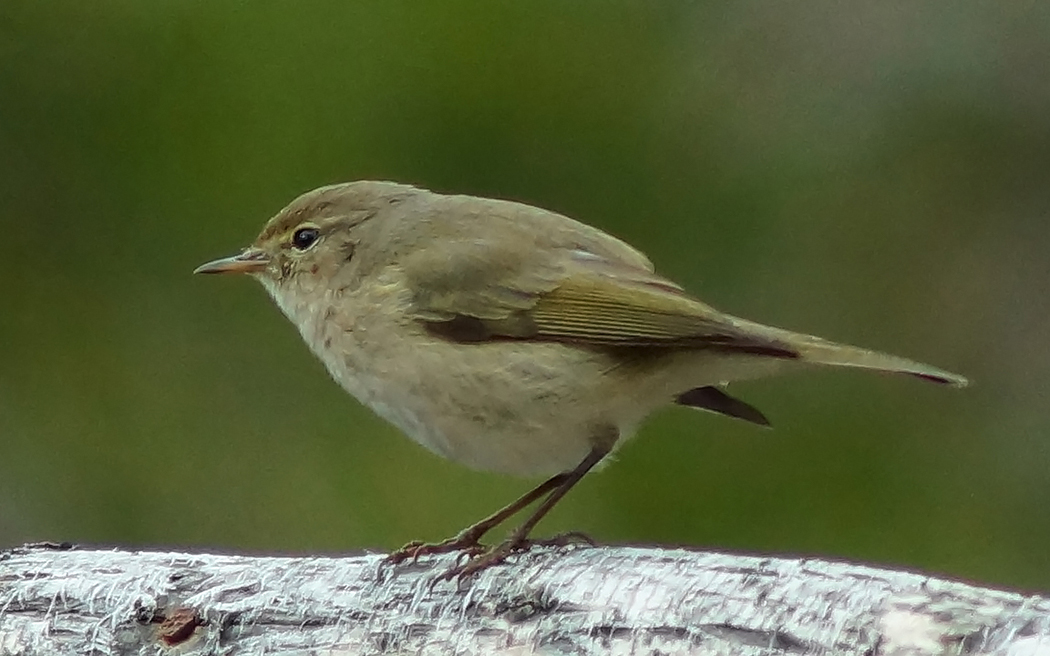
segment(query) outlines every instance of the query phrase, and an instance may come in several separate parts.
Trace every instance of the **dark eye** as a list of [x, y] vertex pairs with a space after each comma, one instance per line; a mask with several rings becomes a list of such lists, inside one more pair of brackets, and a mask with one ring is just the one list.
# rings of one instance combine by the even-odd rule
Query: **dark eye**
[[297, 230], [294, 234], [292, 240], [292, 245], [298, 250], [303, 251], [309, 248], [316, 242], [319, 237], [319, 229], [310, 227], [305, 227]]

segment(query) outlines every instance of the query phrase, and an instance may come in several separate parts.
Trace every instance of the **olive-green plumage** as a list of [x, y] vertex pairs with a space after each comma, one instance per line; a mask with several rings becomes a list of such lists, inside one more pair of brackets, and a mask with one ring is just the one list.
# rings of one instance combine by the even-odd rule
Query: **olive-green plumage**
[[818, 365], [846, 366], [905, 373], [938, 382], [963, 385], [966, 379], [921, 363], [763, 325], [725, 314], [695, 299], [675, 283], [660, 276], [642, 253], [604, 232], [558, 214], [514, 202], [433, 193], [405, 185], [383, 182], [356, 182], [326, 187], [302, 195], [269, 222], [253, 245], [239, 255], [202, 266], [200, 272], [248, 272], [261, 281], [342, 387], [429, 449], [472, 467], [523, 475], [583, 473], [625, 438], [655, 409], [676, 402], [764, 424], [762, 413], [724, 393], [723, 383]]
[[[525, 474], [556, 473], [570, 468], [585, 454], [592, 426], [610, 424], [624, 438], [647, 413], [695, 389], [776, 372], [799, 365], [837, 365], [907, 373], [938, 382], [965, 384], [961, 377], [921, 363], [763, 325], [725, 314], [688, 295], [679, 285], [657, 274], [648, 258], [625, 243], [597, 229], [552, 212], [507, 201], [437, 194], [392, 182], [355, 182], [318, 189], [301, 196], [271, 220], [248, 252], [226, 262], [247, 262], [334, 375], [349, 391], [431, 449], [475, 467]], [[303, 227], [316, 230], [317, 239], [300, 248], [293, 241]]]

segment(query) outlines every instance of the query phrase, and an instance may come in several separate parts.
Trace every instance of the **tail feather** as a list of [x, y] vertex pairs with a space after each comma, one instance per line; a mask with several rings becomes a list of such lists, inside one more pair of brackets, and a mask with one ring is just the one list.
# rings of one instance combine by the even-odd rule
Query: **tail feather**
[[826, 340], [818, 337], [769, 326], [723, 314], [721, 319], [727, 325], [732, 327], [733, 340], [726, 344], [727, 349], [810, 363], [858, 368], [895, 373], [903, 373], [934, 382], [964, 388], [968, 383], [967, 378], [945, 370], [905, 358]]
[[911, 375], [925, 380], [957, 387], [965, 387], [969, 381], [964, 377], [936, 367], [901, 357], [813, 338], [798, 340], [795, 344], [801, 360], [828, 365], [851, 367]]
[[772, 425], [764, 414], [756, 408], [744, 402], [729, 395], [718, 387], [710, 386], [705, 386], [692, 389], [678, 395], [675, 402], [680, 405], [692, 407], [736, 418], [768, 428]]

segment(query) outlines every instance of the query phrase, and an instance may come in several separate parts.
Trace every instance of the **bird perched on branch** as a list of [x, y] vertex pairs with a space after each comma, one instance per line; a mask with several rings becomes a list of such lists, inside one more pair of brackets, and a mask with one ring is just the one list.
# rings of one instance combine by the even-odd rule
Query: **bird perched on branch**
[[[658, 274], [644, 254], [604, 232], [554, 212], [514, 202], [434, 193], [400, 183], [362, 181], [323, 187], [300, 196], [270, 220], [252, 245], [239, 254], [200, 266], [198, 273], [246, 273], [260, 281], [333, 376], [348, 392], [428, 449], [474, 469], [550, 478], [515, 502], [440, 544], [411, 543], [391, 556], [391, 560], [465, 549], [471, 558], [445, 575], [464, 577], [533, 544], [528, 537], [535, 524], [586, 474], [632, 434], [645, 417], [662, 406], [678, 403], [767, 426], [761, 412], [724, 392], [724, 383], [827, 365], [903, 373], [934, 382], [963, 386], [965, 378], [918, 362], [755, 323], [720, 312]], [[488, 549], [479, 542], [485, 533], [538, 500], [538, 508], [503, 542]]]

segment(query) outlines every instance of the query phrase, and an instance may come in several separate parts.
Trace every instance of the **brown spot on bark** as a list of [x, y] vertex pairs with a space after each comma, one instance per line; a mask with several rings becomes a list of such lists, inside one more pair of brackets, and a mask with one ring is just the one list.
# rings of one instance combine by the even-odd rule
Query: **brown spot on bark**
[[189, 608], [179, 608], [165, 618], [161, 623], [158, 630], [159, 637], [168, 647], [183, 643], [193, 635], [197, 627], [204, 624], [203, 620], [195, 609]]

